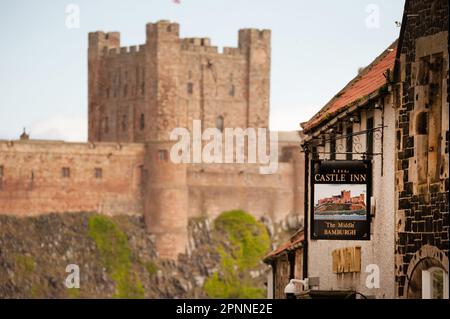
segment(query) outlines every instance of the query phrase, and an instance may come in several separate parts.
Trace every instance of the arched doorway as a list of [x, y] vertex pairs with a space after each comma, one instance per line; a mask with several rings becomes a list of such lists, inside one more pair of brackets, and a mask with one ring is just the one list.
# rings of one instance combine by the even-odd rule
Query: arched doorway
[[441, 299], [448, 298], [448, 274], [445, 270], [440, 262], [432, 258], [425, 258], [420, 260], [413, 271], [408, 285], [407, 296], [408, 299]]
[[444, 252], [440, 251], [437, 247], [426, 245], [414, 255], [414, 256], [411, 260], [407, 275], [406, 298], [411, 299], [449, 299], [448, 268], [448, 258]]

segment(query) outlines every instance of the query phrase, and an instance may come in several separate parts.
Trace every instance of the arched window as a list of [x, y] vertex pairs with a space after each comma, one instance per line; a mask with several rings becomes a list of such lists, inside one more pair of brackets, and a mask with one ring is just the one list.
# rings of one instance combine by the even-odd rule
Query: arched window
[[218, 116], [216, 119], [216, 128], [218, 129], [222, 132], [223, 132], [224, 126], [224, 120], [223, 116]]
[[[406, 298], [410, 299], [448, 299], [449, 291], [448, 272], [440, 260], [433, 257], [425, 256], [426, 257], [421, 259], [416, 263], [410, 265], [413, 269], [408, 277]], [[424, 253], [422, 249], [419, 253]], [[432, 254], [429, 252], [424, 252], [427, 254]]]

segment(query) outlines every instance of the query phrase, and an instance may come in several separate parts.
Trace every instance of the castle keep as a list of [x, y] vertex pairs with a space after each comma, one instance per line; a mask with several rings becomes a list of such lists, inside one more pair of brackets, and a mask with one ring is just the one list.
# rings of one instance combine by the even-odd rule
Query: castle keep
[[94, 32], [89, 34], [88, 65], [89, 71], [88, 122], [88, 143], [28, 140], [0, 141], [0, 214], [26, 215], [86, 211], [94, 211], [106, 214], [140, 214], [144, 216], [148, 230], [155, 235], [155, 243], [161, 257], [174, 259], [186, 249], [188, 219], [194, 217], [214, 217], [226, 210], [243, 209], [258, 217], [265, 217], [279, 222], [289, 216], [303, 216], [303, 159], [298, 146], [300, 138], [297, 132], [279, 132], [279, 164], [276, 174], [260, 175], [257, 164], [176, 164], [170, 161], [170, 150], [175, 142], [168, 139], [173, 128], [184, 127], [192, 131], [193, 120], [201, 120], [202, 128], [268, 128], [269, 117], [270, 65], [270, 30], [240, 29], [237, 48], [223, 48], [223, 53], [213, 46], [208, 38], [179, 38], [179, 24], [161, 21], [146, 25], [146, 44], [127, 48], [120, 46], [120, 34], [116, 32]]

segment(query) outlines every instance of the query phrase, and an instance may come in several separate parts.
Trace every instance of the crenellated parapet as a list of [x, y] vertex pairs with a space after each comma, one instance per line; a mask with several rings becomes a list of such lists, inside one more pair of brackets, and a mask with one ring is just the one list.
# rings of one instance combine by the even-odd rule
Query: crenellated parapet
[[112, 48], [104, 47], [102, 53], [103, 56], [109, 56], [126, 55], [135, 53], [139, 53], [140, 54], [145, 53], [145, 45], [137, 45], [133, 46], [115, 48]]

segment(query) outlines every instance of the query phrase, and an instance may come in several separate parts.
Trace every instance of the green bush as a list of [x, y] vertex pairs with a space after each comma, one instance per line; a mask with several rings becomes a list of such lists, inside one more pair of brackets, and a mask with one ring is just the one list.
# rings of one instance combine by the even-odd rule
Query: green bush
[[222, 213], [214, 222], [214, 234], [217, 245], [216, 249], [221, 258], [220, 271], [215, 273], [206, 280], [204, 287], [205, 291], [210, 298], [264, 298], [264, 289], [258, 287], [254, 287], [253, 281], [249, 274], [250, 271], [258, 266], [262, 258], [270, 250], [270, 238], [265, 226], [251, 215], [241, 210], [236, 210]]
[[36, 267], [36, 263], [33, 257], [26, 255], [17, 255], [16, 258], [16, 266], [18, 271], [22, 276], [24, 275], [28, 275], [33, 273]]
[[116, 285], [116, 298], [140, 298], [144, 297], [144, 290], [140, 281], [136, 273], [132, 271], [131, 253], [128, 242], [127, 236], [119, 229], [115, 223], [105, 216], [96, 215], [89, 218], [89, 236], [94, 240], [99, 251], [104, 265], [107, 270], [110, 274]]
[[151, 261], [149, 261], [145, 263], [145, 267], [147, 271], [150, 276], [154, 276], [157, 272], [158, 270], [158, 266], [153, 262]]

